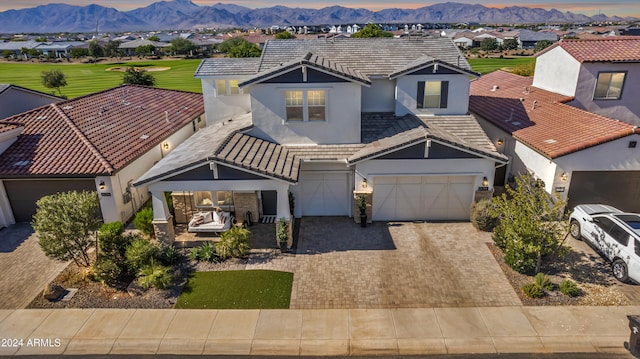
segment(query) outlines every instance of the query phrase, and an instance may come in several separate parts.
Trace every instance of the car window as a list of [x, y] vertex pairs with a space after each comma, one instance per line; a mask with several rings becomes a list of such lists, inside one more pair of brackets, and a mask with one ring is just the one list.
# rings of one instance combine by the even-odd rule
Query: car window
[[616, 224], [613, 224], [608, 232], [609, 235], [615, 240], [619, 243], [625, 246], [627, 246], [629, 238], [629, 235], [626, 231]]
[[606, 217], [597, 217], [593, 219], [599, 228], [600, 227], [604, 232], [609, 233], [609, 229], [610, 229], [613, 223], [614, 222], [610, 219]]
[[640, 257], [640, 241], [636, 240], [634, 240], [634, 246], [635, 254]]

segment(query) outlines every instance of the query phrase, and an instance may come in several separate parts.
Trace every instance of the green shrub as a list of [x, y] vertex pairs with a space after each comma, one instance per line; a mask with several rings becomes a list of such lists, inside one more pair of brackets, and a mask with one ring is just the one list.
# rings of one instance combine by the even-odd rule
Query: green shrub
[[159, 258], [160, 252], [160, 248], [149, 240], [141, 238], [137, 238], [126, 248], [126, 262], [129, 267], [135, 273], [139, 271], [144, 266], [148, 264], [153, 260]]
[[544, 295], [544, 291], [541, 287], [534, 283], [528, 283], [524, 285], [521, 289], [524, 295], [530, 298], [540, 298]]
[[114, 222], [112, 223], [107, 223], [102, 225], [98, 232], [98, 245], [99, 249], [98, 254], [101, 257], [105, 257], [113, 260], [117, 262], [121, 262], [124, 261], [126, 248], [138, 236], [133, 234], [124, 235], [124, 225], [120, 222]]
[[471, 221], [475, 228], [479, 230], [487, 232], [491, 232], [495, 228], [497, 224], [497, 218], [490, 212], [494, 209], [493, 202], [490, 200], [485, 199], [477, 202], [474, 202], [471, 208]]
[[534, 283], [542, 289], [548, 291], [553, 290], [554, 286], [552, 282], [549, 277], [542, 273], [539, 273], [535, 275], [534, 279]]
[[153, 259], [151, 262], [145, 265], [139, 270], [138, 275], [138, 283], [144, 288], [154, 287], [159, 289], [163, 289], [169, 286], [173, 280], [173, 276], [171, 272], [170, 273], [170, 268], [156, 263]]
[[564, 279], [559, 285], [559, 289], [561, 293], [570, 297], [574, 297], [578, 296], [582, 293], [580, 289], [575, 282], [571, 281], [572, 280]]
[[103, 283], [111, 287], [114, 287], [121, 283], [122, 279], [122, 267], [112, 260], [107, 258], [102, 258], [93, 263], [93, 272], [92, 279]]
[[215, 247], [212, 242], [204, 242], [199, 249], [199, 259], [203, 261], [207, 261], [210, 262], [214, 261], [216, 256], [216, 252]]
[[200, 257], [200, 249], [196, 247], [193, 248], [192, 247], [189, 253], [189, 259], [193, 261], [198, 261]]
[[173, 246], [167, 246], [163, 248], [160, 255], [160, 259], [163, 265], [172, 265], [178, 262], [178, 261], [180, 257], [180, 252]]
[[215, 244], [215, 248], [220, 258], [225, 259], [233, 257], [235, 258], [239, 258], [247, 256], [250, 250], [249, 241], [251, 233], [248, 229], [235, 226], [231, 226], [233, 227], [221, 235], [221, 240]]
[[150, 207], [145, 207], [140, 210], [135, 216], [134, 220], [134, 224], [136, 228], [146, 235], [153, 238], [155, 234], [152, 222], [153, 220], [153, 209]]

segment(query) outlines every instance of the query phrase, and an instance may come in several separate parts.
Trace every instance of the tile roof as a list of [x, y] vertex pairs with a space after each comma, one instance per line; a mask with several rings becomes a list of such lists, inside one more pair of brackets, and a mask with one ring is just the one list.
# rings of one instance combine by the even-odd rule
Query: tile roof
[[470, 111], [478, 115], [502, 129], [512, 134], [512, 136], [550, 159], [562, 156], [606, 142], [633, 134], [635, 129], [632, 125], [573, 107], [565, 104], [573, 98], [536, 88], [531, 86], [533, 79], [529, 77], [524, 77], [502, 71], [496, 71], [471, 82]]
[[577, 60], [582, 63], [585, 62], [640, 62], [640, 36], [612, 36], [610, 37], [600, 37], [596, 39], [564, 39], [553, 45], [536, 55], [539, 56], [556, 47], [560, 47], [566, 51]]
[[207, 76], [234, 75], [253, 75], [257, 73], [260, 63], [260, 58], [255, 57], [253, 58], [210, 58], [204, 59], [196, 70], [195, 77]]
[[18, 138], [0, 157], [0, 175], [4, 177], [45, 176], [72, 176], [87, 177], [115, 173], [205, 112], [201, 94], [131, 85], [124, 85], [115, 88], [39, 108], [7, 118], [3, 122], [24, 124], [24, 131]]
[[390, 74], [388, 75], [392, 79], [401, 76], [405, 74], [409, 74], [413, 72], [429, 66], [439, 64], [443, 64], [456, 70], [467, 74], [471, 76], [479, 77], [481, 75], [478, 73], [470, 70], [464, 69], [452, 64], [444, 63], [442, 61], [433, 58], [429, 56], [422, 56]]
[[12, 130], [17, 129], [24, 126], [21, 126], [23, 125], [17, 123], [13, 123], [2, 121], [0, 121], [0, 134], [11, 131]]

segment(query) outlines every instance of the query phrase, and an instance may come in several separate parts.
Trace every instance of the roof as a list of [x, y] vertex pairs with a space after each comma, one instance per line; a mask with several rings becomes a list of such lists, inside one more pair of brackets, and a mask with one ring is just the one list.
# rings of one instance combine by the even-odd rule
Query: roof
[[207, 76], [236, 75], [252, 75], [257, 74], [260, 63], [260, 58], [254, 57], [252, 58], [207, 58], [202, 61], [196, 70], [195, 77]]
[[165, 42], [160, 42], [152, 41], [145, 39], [139, 39], [131, 41], [122, 43], [117, 47], [122, 48], [127, 48], [134, 49], [140, 46], [142, 46], [153, 45], [154, 47], [159, 48], [165, 47], [170, 45], [169, 43]]
[[426, 67], [433, 66], [439, 64], [441, 64], [446, 67], [453, 69], [462, 73], [465, 73], [471, 76], [478, 77], [481, 75], [476, 72], [470, 70], [464, 69], [452, 64], [444, 63], [441, 61], [425, 55], [409, 63], [403, 67], [388, 75], [391, 79], [407, 74], [417, 71]]
[[191, 122], [195, 118], [204, 113], [202, 94], [131, 85], [123, 85], [115, 88], [54, 104], [47, 105], [6, 119], [0, 122], [24, 124], [24, 130], [17, 140], [0, 157], [0, 176], [5, 178], [30, 176], [91, 177], [98, 175], [111, 175], [159, 144], [172, 134]]
[[[344, 67], [367, 76], [376, 75], [386, 76], [406, 67], [410, 63], [424, 56], [429, 56], [468, 71], [472, 71], [470, 65], [452, 40], [448, 38], [422, 38], [416, 39], [370, 38], [329, 39], [307, 39], [273, 40], [267, 41], [264, 46], [256, 73], [266, 71], [305, 57], [309, 53], [339, 64]], [[215, 68], [216, 63], [214, 59], [205, 59], [195, 76], [207, 76], [234, 75], [240, 65], [231, 66], [228, 70]], [[236, 61], [240, 59], [228, 59]]]
[[20, 50], [23, 48], [31, 49], [43, 43], [44, 42], [38, 42], [30, 40], [28, 41], [18, 41], [0, 42], [0, 51], [7, 50], [11, 50], [15, 51]]
[[610, 37], [600, 37], [596, 39], [570, 39], [572, 40], [563, 39], [535, 56], [539, 56], [559, 46], [581, 63], [586, 62], [640, 62], [640, 36], [612, 36]]
[[554, 42], [558, 41], [558, 35], [554, 33], [546, 32], [539, 32], [523, 29], [519, 31], [518, 37], [521, 42], [528, 41], [526, 42], [536, 41], [534, 42], [547, 40], [548, 41]]
[[52, 98], [61, 101], [64, 99], [62, 98], [51, 94], [19, 86], [12, 84], [0, 84], [0, 95], [6, 91], [10, 89], [14, 89], [26, 92], [28, 92], [36, 94], [40, 96], [44, 96]]
[[17, 123], [0, 122], [0, 134], [5, 133], [18, 128], [22, 127], [22, 125]]
[[471, 82], [470, 111], [480, 116], [505, 131], [511, 133], [513, 137], [550, 159], [566, 155], [603, 143], [633, 134], [636, 127], [629, 124], [603, 116], [585, 111], [566, 104], [573, 98], [536, 88], [532, 86], [533, 79], [501, 71], [496, 71]]

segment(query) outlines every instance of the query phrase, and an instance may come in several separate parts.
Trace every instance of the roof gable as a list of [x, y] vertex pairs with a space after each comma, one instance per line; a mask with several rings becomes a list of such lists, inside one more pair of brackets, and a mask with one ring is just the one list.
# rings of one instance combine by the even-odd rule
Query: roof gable
[[536, 55], [538, 57], [555, 48], [560, 47], [581, 63], [586, 62], [640, 62], [640, 37], [636, 36], [613, 36], [604, 38], [600, 37], [596, 39], [574, 39], [568, 40], [564, 39], [553, 45]]
[[441, 61], [428, 56], [423, 56], [397, 70], [389, 75], [390, 80], [398, 77], [406, 75], [431, 73], [429, 74], [462, 74], [475, 77], [480, 77], [479, 73], [472, 71], [450, 64]]

